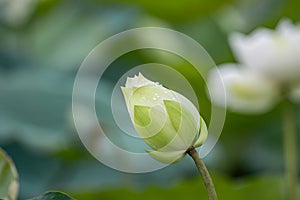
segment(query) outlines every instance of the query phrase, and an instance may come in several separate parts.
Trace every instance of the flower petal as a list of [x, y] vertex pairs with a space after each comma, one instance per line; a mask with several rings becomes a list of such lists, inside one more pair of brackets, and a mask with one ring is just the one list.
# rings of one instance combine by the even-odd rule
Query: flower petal
[[168, 152], [156, 151], [146, 150], [146, 151], [151, 157], [160, 162], [167, 164], [169, 164], [180, 161], [185, 155], [185, 151], [174, 151]]
[[127, 105], [128, 103], [128, 102], [131, 97], [133, 93], [133, 89], [132, 88], [122, 87], [121, 88], [122, 92], [124, 96], [124, 98], [126, 102]]
[[230, 44], [235, 55], [239, 62], [249, 69], [253, 70], [262, 75], [284, 84], [299, 79], [300, 75], [300, 69], [299, 65], [300, 59], [300, 27], [293, 25], [290, 21], [284, 20], [279, 23], [276, 30], [272, 30], [264, 28], [257, 29], [252, 33], [247, 36], [239, 33], [233, 33], [230, 37]]
[[125, 87], [130, 88], [136, 88], [149, 85], [158, 85], [158, 83], [153, 82], [147, 79], [140, 73], [139, 74], [137, 77], [136, 75], [132, 78], [128, 77], [126, 81]]
[[207, 127], [205, 122], [201, 116], [201, 121], [200, 125], [201, 129], [200, 128], [199, 136], [194, 145], [194, 147], [197, 147], [195, 148], [202, 146], [205, 141], [206, 141], [208, 133]]
[[176, 131], [178, 131], [181, 123], [182, 121], [182, 111], [181, 106], [178, 102], [169, 100], [164, 100], [165, 107], [172, 124]]
[[175, 130], [176, 130], [183, 143], [185, 144], [186, 148], [186, 149], [193, 145], [193, 143], [196, 139], [198, 135], [199, 129], [198, 123], [194, 118], [192, 114], [184, 107], [186, 106], [175, 101], [169, 100], [164, 100], [164, 103], [169, 117]]
[[[234, 64], [225, 64], [217, 68], [213, 69], [210, 74], [208, 78], [208, 85], [212, 101], [219, 106], [228, 106], [231, 110], [244, 113], [262, 113], [267, 111], [271, 109], [274, 104], [278, 102], [279, 96], [279, 90], [277, 85], [271, 81], [261, 76], [246, 69], [244, 69]], [[224, 92], [225, 92], [226, 96], [226, 104], [224, 105], [224, 99], [220, 99], [217, 97], [221, 96], [222, 98]], [[225, 91], [220, 90], [223, 83]]]
[[134, 123], [139, 126], [144, 127], [150, 124], [151, 123], [151, 119], [150, 114], [151, 107], [147, 106], [143, 106], [135, 105], [134, 108]]
[[175, 95], [175, 100], [173, 101], [177, 101], [182, 105], [184, 105], [184, 109], [192, 115], [193, 119], [196, 123], [197, 125], [197, 129], [201, 128], [200, 127], [200, 115], [198, 110], [191, 101], [184, 96], [178, 93], [173, 91], [174, 97]]
[[[164, 109], [160, 106], [155, 106], [153, 107], [136, 105], [134, 107], [134, 120], [133, 122], [136, 129], [140, 136], [144, 139], [152, 137], [162, 131], [162, 130], [166, 124], [167, 117]], [[175, 129], [171, 129], [172, 130], [169, 130], [170, 134], [174, 134]]]
[[[148, 145], [155, 150], [162, 150], [160, 149], [169, 150], [183, 150], [187, 148], [186, 145], [180, 137], [176, 130], [174, 128], [164, 109], [159, 106], [151, 107], [149, 110], [149, 107], [135, 105], [135, 118], [140, 118], [141, 123], [134, 123], [135, 128], [138, 133], [147, 145]], [[146, 122], [142, 121], [145, 117]], [[149, 119], [151, 120], [149, 124]], [[137, 112], [141, 111], [141, 113]]]

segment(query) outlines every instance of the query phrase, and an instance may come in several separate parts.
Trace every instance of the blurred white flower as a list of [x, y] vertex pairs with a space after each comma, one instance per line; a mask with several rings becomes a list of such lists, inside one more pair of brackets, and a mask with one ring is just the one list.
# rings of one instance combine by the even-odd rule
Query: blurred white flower
[[[236, 57], [240, 64], [233, 64], [235, 63], [221, 65], [218, 69], [213, 69], [208, 78], [208, 86], [213, 103], [223, 106], [228, 106], [228, 108], [234, 111], [246, 113], [262, 113], [271, 109], [285, 93], [293, 102], [300, 102], [300, 26], [293, 25], [290, 21], [285, 19], [281, 21], [275, 30], [263, 28], [258, 29], [248, 36], [239, 33], [235, 33], [230, 36], [230, 43]], [[220, 90], [223, 83], [226, 95], [226, 102], [218, 97], [225, 92]]]
[[[211, 99], [213, 99], [215, 104], [225, 107], [228, 106], [231, 110], [243, 112], [248, 113], [259, 113], [264, 112], [270, 110], [277, 101], [279, 97], [279, 93], [276, 86], [273, 82], [250, 71], [240, 66], [233, 64], [222, 64], [219, 69], [217, 68], [213, 69], [210, 74], [208, 78], [208, 85], [210, 92]], [[223, 88], [224, 87], [219, 87], [223, 84], [224, 86], [226, 97], [226, 102], [223, 98], [222, 91], [218, 91]]]
[[171, 90], [167, 89], [160, 85], [147, 79], [141, 74], [132, 78], [127, 78], [126, 85], [122, 89], [128, 110], [133, 124], [136, 130], [141, 137], [153, 150], [146, 151], [155, 159], [163, 163], [172, 163], [183, 158], [189, 148], [193, 146], [198, 147], [202, 145], [206, 139], [207, 135], [207, 128], [196, 107], [186, 98], [180, 94]]
[[238, 61], [246, 67], [274, 80], [285, 84], [299, 79], [300, 75], [300, 26], [296, 26], [291, 23], [292, 22], [284, 18], [279, 24], [275, 30], [263, 28], [259, 28], [249, 35], [244, 35], [239, 33], [235, 33], [230, 36], [230, 43], [233, 51]]

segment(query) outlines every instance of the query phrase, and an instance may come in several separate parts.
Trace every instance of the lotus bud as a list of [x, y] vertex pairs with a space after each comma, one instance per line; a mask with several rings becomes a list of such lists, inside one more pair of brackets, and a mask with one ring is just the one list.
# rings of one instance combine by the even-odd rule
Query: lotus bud
[[147, 79], [140, 73], [139, 75], [132, 78], [127, 78], [125, 86], [121, 88], [123, 93], [131, 120], [138, 134], [152, 150], [145, 150], [153, 158], [160, 162], [168, 164], [181, 160], [185, 155], [187, 150], [191, 147], [198, 147], [203, 144], [207, 137], [207, 128], [205, 123], [195, 106], [187, 98], [176, 92], [168, 89], [157, 83], [151, 81]]

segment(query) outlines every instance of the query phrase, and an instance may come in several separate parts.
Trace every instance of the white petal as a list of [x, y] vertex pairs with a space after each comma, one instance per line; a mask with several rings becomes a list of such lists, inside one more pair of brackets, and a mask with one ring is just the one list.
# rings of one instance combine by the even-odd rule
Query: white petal
[[121, 87], [122, 92], [124, 96], [126, 103], [128, 102], [128, 101], [131, 97], [133, 93], [133, 89], [131, 88]]
[[281, 83], [287, 83], [300, 78], [300, 69], [299, 65], [300, 59], [300, 28], [292, 24], [290, 21], [285, 20], [280, 22], [276, 30], [271, 30], [263, 28], [258, 29], [247, 36], [240, 34], [232, 34], [230, 37], [230, 43], [233, 51], [240, 63], [264, 76], [265, 76]]
[[140, 73], [139, 74], [137, 77], [136, 75], [132, 78], [128, 77], [126, 81], [125, 87], [130, 88], [134, 88], [150, 85], [158, 85], [158, 83], [153, 82], [147, 79]]
[[289, 19], [285, 18], [281, 20], [280, 21], [278, 24], [276, 29], [279, 34], [287, 38], [288, 39], [297, 39], [299, 42], [300, 37], [299, 32], [300, 34], [300, 26], [298, 25], [294, 25], [292, 21]]
[[[246, 113], [262, 113], [270, 110], [277, 101], [279, 97], [279, 90], [276, 84], [271, 81], [260, 76], [250, 71], [244, 69], [234, 64], [227, 64], [220, 66], [218, 70], [215, 68], [210, 74], [208, 80], [208, 85], [210, 93], [211, 100], [216, 104], [221, 106], [226, 106], [226, 104], [224, 105], [224, 99], [219, 100], [218, 97], [223, 95], [224, 92], [225, 92], [228, 109], [229, 108], [234, 111]], [[222, 84], [224, 84], [225, 91], [220, 90], [222, 88]], [[219, 72], [222, 78], [219, 78]]]
[[185, 151], [173, 151], [169, 152], [155, 151], [147, 150], [146, 152], [153, 158], [158, 161], [167, 164], [169, 164], [180, 161], [185, 155]]
[[238, 33], [234, 33], [230, 35], [229, 39], [232, 50], [239, 62], [249, 67], [253, 67], [254, 69], [259, 68], [260, 68], [261, 64], [259, 63], [264, 62], [265, 57], [263, 56], [265, 55], [260, 52], [264, 52], [266, 48], [269, 48], [270, 39], [272, 36], [272, 31], [268, 29], [258, 29], [250, 35], [248, 36]]

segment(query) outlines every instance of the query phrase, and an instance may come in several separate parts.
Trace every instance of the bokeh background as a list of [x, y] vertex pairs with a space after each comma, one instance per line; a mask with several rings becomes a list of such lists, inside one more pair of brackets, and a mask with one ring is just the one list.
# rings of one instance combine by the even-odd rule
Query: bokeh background
[[[228, 0], [224, 1], [196, 0], [175, 1], [169, 0], [159, 1], [137, 0], [89, 0], [85, 1], [73, 0], [0, 0], [0, 145], [14, 159], [20, 178], [20, 200], [36, 196], [48, 190], [62, 190], [79, 199], [173, 199], [188, 198], [207, 199], [204, 187], [190, 158], [158, 171], [144, 174], [131, 174], [119, 172], [105, 166], [90, 155], [81, 143], [74, 127], [71, 110], [73, 81], [82, 61], [98, 43], [115, 34], [135, 27], [154, 26], [170, 28], [186, 34], [200, 43], [207, 51], [217, 64], [235, 61], [227, 40], [230, 33], [236, 31], [248, 33], [260, 26], [273, 28], [281, 18], [286, 17], [296, 22], [300, 19], [300, 1], [296, 0]], [[215, 180], [220, 199], [274, 199], [282, 199], [284, 187], [283, 177], [284, 165], [281, 128], [281, 104], [270, 112], [262, 115], [244, 115], [228, 111], [224, 129], [218, 144], [205, 160]], [[197, 94], [204, 119], [209, 119], [211, 105], [205, 93], [205, 84], [201, 78], [196, 76], [190, 65], [174, 55], [156, 50], [145, 50], [128, 53], [114, 62], [112, 68], [105, 73], [103, 88], [97, 95], [97, 106], [99, 110], [110, 112], [110, 97], [114, 85], [124, 72], [137, 65], [152, 62], [167, 64], [182, 73], [189, 81], [193, 88], [203, 87]], [[109, 127], [114, 125], [113, 117], [99, 114], [99, 121]], [[300, 108], [295, 105], [298, 129], [300, 132]], [[159, 69], [156, 74], [152, 73], [152, 77], [162, 78]], [[124, 143], [130, 146], [130, 140]]]

